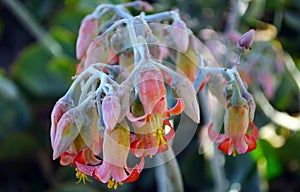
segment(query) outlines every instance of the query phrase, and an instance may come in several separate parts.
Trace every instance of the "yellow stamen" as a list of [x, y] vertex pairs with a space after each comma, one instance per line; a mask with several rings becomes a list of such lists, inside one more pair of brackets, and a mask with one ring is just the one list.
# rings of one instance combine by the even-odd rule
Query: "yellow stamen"
[[118, 185], [119, 183], [119, 185], [123, 185], [123, 183], [121, 182], [114, 181], [113, 177], [112, 179], [108, 181], [108, 185], [107, 186], [110, 190], [112, 188], [117, 189]]
[[114, 186], [114, 180], [112, 179], [113, 180], [109, 180], [108, 183], [107, 187], [110, 189]]
[[157, 131], [157, 146], [158, 146], [160, 142], [160, 140], [163, 145], [166, 144], [167, 144], [167, 143], [164, 137], [163, 138], [164, 130], [161, 126]]
[[83, 184], [86, 184], [86, 181], [91, 182], [92, 182], [92, 180], [88, 178], [88, 176], [82, 172], [76, 167], [75, 169], [76, 173], [75, 175], [78, 180], [76, 183], [79, 184], [82, 180]]
[[118, 185], [118, 183], [116, 181], [114, 184], [114, 189], [117, 189]]

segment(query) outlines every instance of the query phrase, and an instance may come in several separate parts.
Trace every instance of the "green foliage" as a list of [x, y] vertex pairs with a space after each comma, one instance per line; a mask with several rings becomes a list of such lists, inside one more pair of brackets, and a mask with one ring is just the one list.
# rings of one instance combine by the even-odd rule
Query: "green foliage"
[[17, 81], [34, 95], [41, 97], [56, 97], [62, 95], [66, 90], [70, 82], [71, 74], [74, 74], [75, 70], [74, 60], [64, 56], [53, 58], [38, 44], [34, 44], [24, 50], [17, 60], [15, 61], [13, 71], [13, 75]]

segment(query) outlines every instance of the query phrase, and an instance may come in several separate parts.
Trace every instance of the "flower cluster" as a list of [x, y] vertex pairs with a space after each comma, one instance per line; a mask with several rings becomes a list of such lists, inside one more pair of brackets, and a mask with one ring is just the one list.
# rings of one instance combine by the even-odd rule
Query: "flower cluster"
[[[235, 65], [232, 69], [210, 68], [201, 64], [200, 59], [201, 46], [176, 11], [170, 11], [149, 15], [143, 12], [137, 16], [132, 16], [126, 8], [131, 7], [146, 12], [152, 8], [147, 2], [137, 1], [119, 5], [102, 4], [97, 7], [94, 12], [83, 19], [79, 31], [76, 48], [76, 55], [79, 62], [73, 82], [66, 94], [58, 100], [53, 109], [51, 116], [51, 143], [53, 150], [53, 159], [60, 158], [61, 165], [71, 165], [75, 167], [77, 178], [84, 183], [89, 180], [90, 176], [114, 189], [126, 182], [136, 181], [145, 166], [145, 158], [150, 158], [169, 149], [175, 135], [175, 131], [170, 120], [183, 112], [194, 122], [199, 123], [200, 119], [200, 113], [195, 90], [203, 90], [206, 83], [218, 82], [211, 92], [220, 100], [227, 100], [224, 122], [225, 134], [215, 133], [212, 122], [209, 127], [209, 138], [220, 144], [218, 148], [227, 154], [244, 153], [255, 149], [258, 132], [253, 122], [255, 106], [252, 96], [246, 90], [240, 78]], [[248, 49], [253, 41], [254, 31], [252, 30], [240, 39], [239, 49]], [[215, 74], [222, 73], [227, 79], [225, 95], [217, 93], [225, 87]], [[134, 158], [137, 162], [129, 166], [129, 158]], [[114, 14], [111, 18], [103, 17], [107, 14]], [[202, 78], [196, 74], [207, 74]]]
[[[190, 33], [185, 24], [180, 18], [177, 12], [172, 11], [151, 15], [142, 14], [134, 17], [125, 10], [126, 6], [148, 11], [152, 6], [140, 1], [118, 5], [103, 4], [97, 7], [94, 12], [83, 19], [79, 32], [76, 49], [77, 59], [81, 61], [77, 66], [77, 73], [71, 86], [65, 95], [57, 101], [51, 115], [51, 142], [53, 150], [53, 159], [60, 158], [61, 165], [71, 165], [75, 167], [77, 178], [84, 183], [89, 180], [88, 175], [103, 183], [108, 183], [109, 188], [116, 188], [124, 182], [132, 182], [138, 179], [140, 174], [144, 167], [145, 157], [150, 157], [168, 150], [170, 142], [174, 139], [175, 132], [169, 120], [174, 115], [180, 115], [183, 111], [198, 124], [200, 120], [199, 109], [196, 97], [196, 93], [190, 80], [186, 77], [184, 68], [180, 71], [175, 71], [163, 64], [168, 47], [184, 52], [188, 50]], [[132, 167], [128, 167], [128, 159], [130, 155], [139, 160]], [[116, 15], [110, 20], [106, 20], [102, 17], [110, 12]], [[163, 22], [170, 21], [170, 25], [154, 25], [153, 21]]]

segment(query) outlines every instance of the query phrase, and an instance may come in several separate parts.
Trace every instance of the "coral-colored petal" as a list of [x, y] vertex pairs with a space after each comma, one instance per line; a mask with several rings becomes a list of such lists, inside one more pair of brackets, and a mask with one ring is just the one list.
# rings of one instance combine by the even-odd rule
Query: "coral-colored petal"
[[144, 146], [145, 148], [144, 141], [142, 140], [136, 140], [132, 142], [131, 142], [130, 146], [130, 150], [132, 154], [133, 154], [137, 157], [141, 157], [144, 153]]
[[213, 123], [210, 123], [208, 127], [208, 135], [211, 140], [216, 143], [220, 143], [224, 141], [225, 137], [225, 135], [223, 134], [218, 134], [213, 128]]
[[111, 165], [108, 163], [104, 161], [102, 165], [98, 166], [97, 167], [93, 172], [92, 175], [94, 177], [101, 182], [105, 183], [110, 179], [111, 175], [111, 170], [110, 172]]
[[126, 179], [122, 181], [125, 182], [132, 182], [136, 181], [139, 177], [141, 171], [143, 170], [144, 166], [144, 157], [142, 157], [140, 163], [133, 168], [133, 169], [129, 171], [130, 173]]
[[78, 163], [86, 165], [86, 162], [83, 151], [82, 149], [74, 158], [72, 164], [72, 166], [76, 166], [76, 162], [78, 162]]
[[231, 140], [232, 139], [228, 138], [224, 140], [218, 147], [221, 151], [228, 155], [231, 155], [232, 151], [230, 149], [231, 144]]
[[247, 152], [249, 152], [255, 149], [256, 149], [256, 142], [255, 138], [251, 135], [249, 134], [245, 134], [245, 137], [248, 144], [248, 147]]
[[184, 109], [184, 103], [182, 99], [180, 98], [174, 98], [178, 101], [177, 102], [174, 107], [168, 110], [167, 112], [169, 112], [171, 114], [175, 115], [179, 115]]
[[250, 134], [256, 141], [258, 138], [258, 129], [255, 124], [254, 122], [250, 122], [250, 126], [252, 126], [252, 130]]
[[164, 144], [160, 143], [157, 149], [156, 155], [157, 154], [167, 151], [169, 149], [169, 145], [165, 143]]
[[167, 134], [163, 136], [167, 142], [169, 142], [174, 138], [175, 134], [174, 128], [169, 124], [167, 124], [170, 128], [170, 130]]
[[75, 154], [70, 153], [68, 152], [64, 152], [60, 157], [60, 164], [64, 166], [69, 165], [71, 163], [73, 159]]
[[243, 153], [247, 152], [248, 146], [244, 138], [245, 137], [242, 137], [235, 140], [235, 146], [237, 151], [242, 154]]

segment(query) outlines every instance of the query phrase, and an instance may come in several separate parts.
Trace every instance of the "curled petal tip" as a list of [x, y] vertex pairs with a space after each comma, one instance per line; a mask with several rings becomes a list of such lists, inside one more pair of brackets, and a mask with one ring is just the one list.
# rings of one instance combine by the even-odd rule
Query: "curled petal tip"
[[221, 151], [228, 155], [231, 155], [232, 151], [230, 151], [231, 141], [232, 140], [228, 138], [224, 140], [218, 147]]
[[256, 139], [252, 136], [250, 134], [246, 134], [245, 137], [248, 144], [248, 148], [246, 152], [249, 152], [254, 150], [255, 148], [256, 150]]
[[184, 104], [183, 100], [179, 98], [174, 98], [178, 101], [177, 102], [174, 107], [168, 110], [169, 113], [175, 115], [179, 115], [184, 109]]
[[225, 135], [224, 134], [220, 134], [216, 132], [213, 128], [213, 125], [215, 124], [211, 123], [210, 123], [208, 127], [208, 135], [211, 140], [216, 143], [219, 143], [224, 141], [225, 137]]

